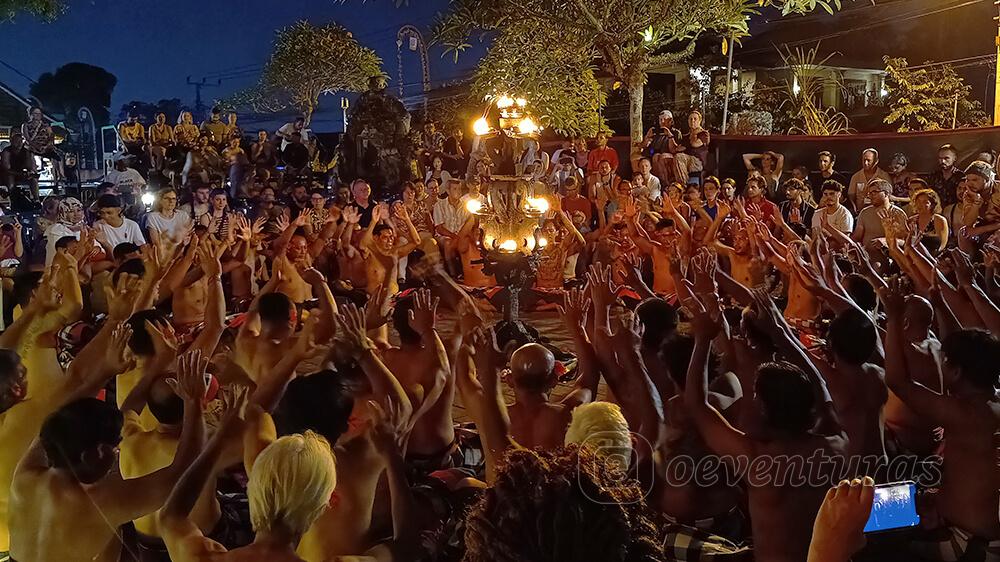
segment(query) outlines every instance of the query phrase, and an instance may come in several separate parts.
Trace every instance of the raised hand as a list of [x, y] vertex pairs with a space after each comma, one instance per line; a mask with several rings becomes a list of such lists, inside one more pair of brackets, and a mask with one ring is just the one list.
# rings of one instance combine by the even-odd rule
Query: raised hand
[[408, 317], [415, 330], [422, 334], [431, 332], [435, 328], [436, 314], [437, 308], [440, 300], [439, 297], [432, 297], [430, 290], [425, 289], [421, 289], [416, 291], [412, 308], [408, 313]]
[[345, 221], [349, 224], [355, 224], [359, 223], [360, 219], [358, 208], [351, 206], [345, 208], [342, 214]]
[[251, 231], [254, 236], [259, 236], [263, 231], [265, 225], [268, 219], [266, 215], [261, 215], [254, 221], [251, 227]]
[[638, 287], [643, 283], [641, 274], [642, 258], [634, 253], [627, 253], [625, 256], [626, 267], [624, 267], [624, 273], [626, 277], [625, 281], [626, 285], [634, 289]]
[[[107, 367], [117, 373], [123, 373], [132, 368], [133, 361], [128, 349], [128, 343], [132, 336], [132, 328], [126, 323], [120, 322], [115, 325], [113, 330], [111, 340], [105, 352], [105, 356], [103, 362]], [[109, 314], [108, 322], [112, 321]]]
[[43, 312], [55, 310], [61, 305], [63, 296], [58, 287], [57, 279], [61, 268], [60, 264], [54, 262], [46, 271], [41, 280], [37, 289], [31, 299], [30, 304], [36, 307]]
[[587, 311], [590, 306], [590, 299], [585, 289], [579, 288], [565, 291], [563, 305], [559, 307], [559, 312], [563, 317], [567, 326], [572, 330], [582, 330], [585, 324]]
[[400, 220], [406, 222], [410, 221], [410, 216], [408, 211], [405, 206], [402, 202], [397, 202], [394, 206], [393, 210], [394, 212], [394, 216]]
[[276, 219], [276, 224], [279, 231], [285, 231], [291, 225], [290, 218], [289, 220], [290, 215], [288, 210], [286, 207]]
[[[903, 277], [895, 275], [888, 279], [885, 287], [878, 288], [877, 292], [886, 314], [888, 318], [897, 317], [902, 314], [905, 306], [905, 299], [908, 289]], [[935, 265], [935, 274], [932, 282], [937, 280], [937, 269]]]
[[357, 356], [367, 350], [374, 349], [374, 343], [367, 337], [367, 329], [365, 325], [365, 308], [360, 309], [352, 303], [348, 303], [343, 306], [339, 307], [339, 312], [336, 317], [338, 328], [338, 333], [344, 337], [346, 343], [351, 347], [351, 351]]
[[367, 401], [368, 408], [371, 415], [370, 422], [372, 442], [377, 452], [384, 457], [394, 454], [403, 454], [408, 436], [407, 427], [408, 421], [394, 401], [386, 397], [382, 405], [372, 400]]
[[467, 339], [463, 339], [463, 346], [468, 354], [474, 357], [477, 371], [481, 376], [485, 373], [495, 374], [505, 363], [505, 357], [498, 344], [494, 327], [480, 326], [472, 331]]
[[301, 277], [307, 284], [314, 285], [321, 284], [326, 282], [326, 278], [320, 271], [313, 267], [309, 267], [300, 272]]
[[967, 254], [956, 248], [952, 248], [949, 253], [952, 258], [957, 279], [960, 286], [971, 286], [975, 284], [975, 275], [972, 264]]
[[623, 204], [623, 209], [625, 217], [630, 220], [635, 218], [638, 212], [636, 201], [632, 195], [625, 197]]
[[168, 321], [161, 320], [153, 322], [146, 320], [144, 324], [147, 331], [151, 338], [154, 350], [157, 357], [164, 357], [168, 356], [172, 357], [176, 355], [179, 343], [172, 325]]
[[200, 245], [201, 258], [200, 263], [202, 269], [208, 278], [213, 279], [221, 276], [222, 272], [221, 258], [228, 247], [226, 243], [215, 240], [213, 236], [206, 236], [201, 240]]
[[393, 306], [392, 299], [387, 296], [387, 288], [384, 284], [380, 284], [369, 298], [368, 302], [365, 308], [366, 313], [365, 318], [365, 324], [368, 330], [373, 330], [381, 327], [390, 321], [393, 310]]
[[104, 289], [108, 307], [108, 313], [109, 321], [123, 321], [129, 318], [133, 311], [134, 304], [138, 301], [142, 288], [142, 281], [139, 276], [130, 274], [119, 275], [118, 283], [112, 288], [111, 284], [106, 285]]
[[591, 298], [594, 306], [605, 308], [609, 307], [615, 303], [617, 297], [611, 274], [611, 267], [601, 267], [597, 265], [592, 265], [586, 275], [591, 292]]
[[691, 260], [691, 265], [694, 271], [694, 291], [700, 295], [717, 294], [717, 287], [715, 277], [717, 266], [717, 255], [708, 248], [702, 247], [698, 252]]
[[169, 378], [165, 380], [173, 391], [187, 403], [201, 403], [206, 396], [208, 385], [205, 374], [209, 361], [209, 357], [203, 357], [200, 348], [181, 354], [177, 362], [177, 378]]
[[641, 343], [641, 339], [644, 332], [643, 326], [637, 315], [631, 312], [625, 312], [617, 317], [617, 324], [610, 335], [613, 343], [618, 349], [638, 349]]
[[754, 302], [754, 307], [758, 327], [773, 337], [787, 334], [788, 326], [781, 313], [777, 308], [769, 294], [764, 289], [753, 289], [752, 294]]
[[308, 208], [301, 211], [296, 218], [294, 222], [295, 226], [300, 227], [304, 227], [310, 223], [314, 214], [312, 208]]

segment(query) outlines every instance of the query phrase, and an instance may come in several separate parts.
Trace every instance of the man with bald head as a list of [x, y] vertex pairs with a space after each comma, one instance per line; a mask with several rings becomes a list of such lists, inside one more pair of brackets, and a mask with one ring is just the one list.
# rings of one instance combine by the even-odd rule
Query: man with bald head
[[[941, 343], [931, 330], [934, 322], [934, 312], [931, 303], [919, 295], [910, 295], [905, 302], [903, 333], [906, 366], [913, 380], [933, 391], [943, 394], [943, 384], [941, 365]], [[937, 444], [934, 434], [935, 425], [914, 412], [890, 391], [883, 413], [886, 430], [886, 443], [890, 454], [906, 452], [927, 456], [935, 451]]]
[[558, 402], [550, 402], [550, 394], [557, 382], [555, 371], [556, 363], [554, 355], [545, 347], [536, 343], [530, 343], [520, 347], [511, 355], [509, 384], [513, 387], [515, 403], [508, 408], [511, 427], [511, 434], [515, 441], [526, 448], [540, 447], [550, 449], [563, 445], [567, 429], [572, 418], [572, 409], [595, 400], [598, 377], [581, 376], [573, 390]]

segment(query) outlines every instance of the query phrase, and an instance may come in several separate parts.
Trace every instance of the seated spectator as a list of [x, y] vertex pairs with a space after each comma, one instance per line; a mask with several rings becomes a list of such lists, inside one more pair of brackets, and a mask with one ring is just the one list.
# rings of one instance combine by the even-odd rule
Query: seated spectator
[[873, 148], [868, 148], [863, 151], [861, 156], [862, 168], [852, 176], [848, 185], [848, 192], [847, 197], [853, 208], [859, 210], [864, 209], [867, 203], [864, 198], [865, 198], [868, 187], [874, 179], [881, 179], [892, 182], [892, 177], [878, 166], [879, 162], [879, 158], [878, 151]]
[[826, 180], [822, 185], [822, 196], [817, 209], [813, 216], [812, 227], [813, 234], [823, 230], [823, 224], [826, 223], [836, 230], [846, 234], [852, 233], [854, 229], [854, 219], [849, 210], [841, 204], [844, 188], [842, 184], [834, 180]]
[[131, 195], [136, 197], [140, 197], [147, 184], [146, 180], [136, 169], [129, 166], [126, 157], [119, 157], [115, 161], [113, 170], [109, 171], [106, 177], [106, 181], [114, 186], [115, 192], [121, 195]]
[[32, 154], [25, 144], [23, 136], [19, 133], [14, 133], [11, 137], [9, 145], [0, 152], [0, 171], [2, 175], [3, 185], [11, 189], [25, 183], [29, 186], [31, 195], [34, 199], [38, 199], [38, 173], [36, 163]]
[[309, 150], [303, 143], [302, 137], [299, 132], [293, 132], [290, 136], [281, 153], [281, 158], [285, 165], [284, 176], [286, 181], [304, 176], [308, 176], [309, 172], [310, 157]]
[[[767, 151], [761, 154], [753, 153], [743, 154], [743, 162], [748, 172], [757, 172], [764, 179], [768, 196], [780, 200], [781, 193], [778, 188], [781, 183], [781, 177], [783, 172], [784, 162], [784, 155], [773, 151]], [[753, 162], [759, 160], [759, 166]]]
[[957, 186], [963, 175], [961, 170], [957, 167], [958, 153], [956, 148], [950, 144], [945, 144], [938, 149], [937, 156], [938, 167], [928, 179], [929, 187], [937, 192], [944, 205], [951, 204], [957, 201]]
[[939, 199], [935, 191], [928, 189], [914, 191], [912, 198], [912, 206], [914, 213], [908, 220], [920, 235], [920, 240], [926, 249], [934, 255], [940, 254], [947, 246], [949, 239], [949, 224], [943, 215]]
[[600, 131], [596, 136], [595, 140], [597, 147], [587, 152], [587, 159], [586, 170], [588, 175], [601, 171], [601, 166], [603, 162], [607, 161], [613, 173], [617, 173], [619, 166], [619, 158], [617, 152], [612, 148], [608, 147], [608, 132]]
[[[825, 150], [818, 153], [818, 171], [808, 173], [809, 182], [814, 190], [814, 199], [820, 199], [823, 192], [826, 180], [835, 180], [843, 187], [849, 180], [846, 175], [841, 172], [834, 169], [836, 161], [836, 155]], [[846, 197], [846, 192], [843, 196], [842, 204], [850, 204], [850, 202]], [[856, 208], [853, 212], [857, 212]]]
[[97, 200], [97, 207], [100, 219], [93, 224], [97, 232], [97, 240], [103, 245], [107, 255], [113, 255], [114, 248], [119, 244], [129, 242], [141, 247], [146, 241], [139, 226], [136, 222], [122, 216], [122, 205], [119, 197], [105, 194]]
[[892, 158], [888, 169], [888, 173], [893, 186], [893, 193], [892, 200], [896, 203], [908, 203], [910, 199], [911, 188], [910, 184], [912, 180], [916, 178], [916, 174], [908, 169], [910, 161], [908, 157], [903, 153], [895, 153]]
[[905, 211], [892, 203], [890, 199], [892, 187], [888, 180], [876, 178], [868, 184], [864, 198], [871, 203], [858, 214], [851, 238], [870, 251], [870, 255], [877, 256], [876, 251], [880, 249], [873, 245], [873, 241], [883, 242], [886, 236], [883, 223], [887, 221], [902, 226], [906, 224], [907, 216]]
[[791, 229], [795, 235], [801, 238], [806, 237], [813, 224], [813, 219], [816, 208], [811, 199], [812, 193], [801, 179], [791, 178], [784, 182], [782, 186], [785, 191], [785, 198], [779, 205], [781, 221]]

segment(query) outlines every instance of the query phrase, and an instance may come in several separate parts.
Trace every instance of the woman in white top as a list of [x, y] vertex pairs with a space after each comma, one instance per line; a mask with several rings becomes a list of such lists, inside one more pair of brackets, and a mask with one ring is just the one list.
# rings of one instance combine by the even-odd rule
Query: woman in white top
[[432, 161], [432, 169], [428, 171], [425, 177], [425, 183], [432, 178], [438, 180], [438, 184], [441, 186], [447, 186], [448, 182], [452, 179], [448, 171], [443, 170], [443, 161], [441, 157], [435, 156]]
[[[56, 242], [63, 237], [71, 236], [79, 240], [81, 231], [86, 227], [84, 220], [85, 216], [82, 204], [77, 198], [67, 197], [60, 202], [59, 207], [58, 220], [47, 228], [44, 235], [46, 240], [46, 266], [51, 265], [56, 253]], [[100, 244], [94, 240], [96, 249], [101, 250]]]
[[147, 223], [150, 241], [160, 249], [171, 250], [177, 245], [182, 243], [190, 230], [192, 221], [187, 213], [177, 208], [177, 193], [174, 188], [168, 187], [158, 191], [156, 203], [156, 210], [147, 215]]

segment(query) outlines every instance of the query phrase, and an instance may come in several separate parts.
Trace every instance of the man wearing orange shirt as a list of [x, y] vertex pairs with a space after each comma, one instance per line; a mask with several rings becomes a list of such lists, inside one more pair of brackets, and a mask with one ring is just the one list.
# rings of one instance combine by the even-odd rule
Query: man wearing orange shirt
[[617, 172], [619, 165], [619, 160], [617, 152], [613, 149], [607, 146], [608, 136], [606, 132], [599, 132], [596, 137], [596, 141], [597, 147], [591, 150], [588, 155], [587, 168], [588, 174], [598, 172], [600, 163], [606, 159], [611, 165], [612, 171]]

